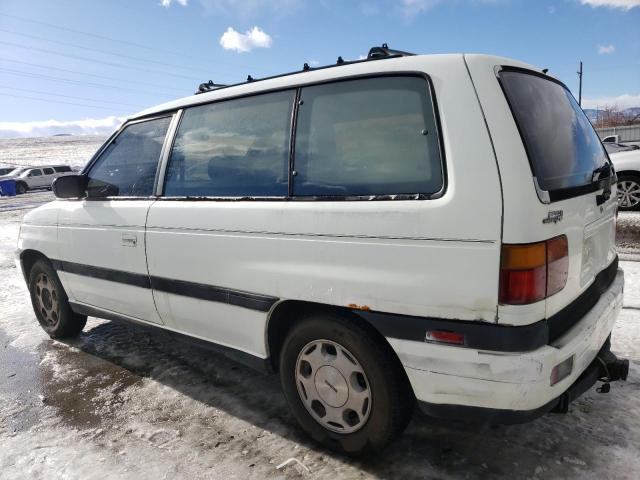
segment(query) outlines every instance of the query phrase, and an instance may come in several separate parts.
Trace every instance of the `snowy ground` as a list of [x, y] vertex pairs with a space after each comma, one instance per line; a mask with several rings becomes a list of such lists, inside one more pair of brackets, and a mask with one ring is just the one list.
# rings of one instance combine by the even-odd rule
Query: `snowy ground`
[[[599, 394], [592, 390], [572, 405], [568, 415], [548, 415], [527, 425], [484, 427], [432, 420], [417, 413], [405, 434], [378, 458], [356, 461], [326, 451], [309, 442], [289, 414], [276, 377], [263, 376], [220, 356], [179, 344], [165, 336], [136, 327], [90, 319], [84, 333], [76, 340], [65, 342], [51, 341], [41, 330], [34, 317], [24, 282], [12, 259], [21, 218], [30, 208], [51, 198], [49, 193], [39, 192], [0, 201], [0, 479], [67, 478], [71, 479], [276, 478], [344, 479], [361, 478], [591, 478], [640, 479], [640, 262], [621, 261], [626, 273], [625, 306], [613, 334], [613, 351], [632, 360], [629, 381], [613, 383], [610, 394]], [[630, 233], [622, 233], [628, 258], [634, 258], [633, 226], [640, 218], [639, 214], [620, 215]], [[303, 463], [276, 468], [291, 457]]]
[[27, 166], [38, 165], [67, 164], [74, 167], [81, 167], [86, 163], [107, 138], [101, 136], [58, 136], [54, 137], [0, 139], [0, 167], [9, 166]]

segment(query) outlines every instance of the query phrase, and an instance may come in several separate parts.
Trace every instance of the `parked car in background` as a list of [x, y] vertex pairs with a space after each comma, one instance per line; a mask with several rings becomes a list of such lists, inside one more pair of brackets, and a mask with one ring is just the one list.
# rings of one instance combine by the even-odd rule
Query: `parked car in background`
[[0, 179], [14, 179], [16, 182], [16, 194], [22, 194], [29, 190], [46, 188], [51, 189], [52, 182], [57, 177], [73, 173], [72, 167], [66, 165], [54, 165], [50, 166], [26, 167], [15, 168], [5, 175], [0, 177]]
[[618, 152], [636, 150], [640, 149], [640, 146], [633, 144], [629, 144], [619, 143], [607, 142], [609, 143], [602, 143], [609, 154]]
[[4, 176], [15, 170], [15, 167], [1, 167], [0, 170], [0, 177]]
[[617, 192], [619, 209], [623, 211], [636, 210], [640, 210], [640, 149], [626, 151], [622, 151], [615, 153], [610, 153], [610, 158], [618, 175]]

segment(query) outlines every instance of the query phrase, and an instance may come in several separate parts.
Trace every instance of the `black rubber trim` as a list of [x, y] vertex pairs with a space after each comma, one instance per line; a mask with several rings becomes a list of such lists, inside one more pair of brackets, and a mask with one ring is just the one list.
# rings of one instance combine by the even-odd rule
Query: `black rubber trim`
[[272, 306], [278, 301], [278, 298], [264, 295], [203, 284], [186, 281], [169, 279], [161, 277], [151, 276], [151, 287], [155, 290], [178, 295], [210, 301], [230, 304], [264, 312], [269, 311]]
[[136, 324], [167, 336], [181, 342], [221, 354], [235, 361], [262, 373], [272, 373], [273, 371], [270, 361], [245, 352], [211, 342], [212, 341], [203, 340], [184, 334], [168, 330], [160, 325], [152, 324], [113, 312], [110, 312], [87, 305], [69, 301], [70, 306], [73, 311], [78, 314], [114, 321]]
[[461, 347], [504, 352], [519, 352], [532, 351], [548, 344], [548, 331], [546, 321], [542, 320], [526, 326], [511, 326], [475, 321], [447, 320], [354, 310], [354, 312], [362, 317], [375, 327], [386, 337], [421, 342], [425, 342], [425, 333], [429, 330], [449, 331], [464, 334], [465, 342]]
[[65, 261], [55, 260], [51, 260], [52, 264], [55, 269], [74, 274], [125, 284], [148, 289], [150, 288], [150, 283], [148, 275], [128, 272], [101, 267], [94, 266]]
[[275, 297], [210, 285], [166, 278], [127, 272], [101, 267], [93, 266], [58, 260], [51, 260], [55, 269], [61, 271], [139, 287], [194, 298], [233, 305], [263, 312], [267, 312], [279, 299]]
[[547, 319], [549, 334], [549, 342], [552, 342], [561, 337], [586, 315], [596, 304], [599, 300], [602, 294], [607, 291], [615, 279], [618, 268], [618, 258], [617, 255], [613, 262], [606, 268], [597, 274], [593, 283], [578, 297], [567, 306], [557, 313]]

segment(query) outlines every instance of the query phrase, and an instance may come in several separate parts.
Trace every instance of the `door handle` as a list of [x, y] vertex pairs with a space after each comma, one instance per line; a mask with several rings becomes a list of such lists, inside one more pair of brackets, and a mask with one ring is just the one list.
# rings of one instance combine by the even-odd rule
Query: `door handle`
[[123, 233], [122, 236], [122, 244], [123, 246], [132, 247], [136, 247], [137, 245], [137, 235], [135, 234]]

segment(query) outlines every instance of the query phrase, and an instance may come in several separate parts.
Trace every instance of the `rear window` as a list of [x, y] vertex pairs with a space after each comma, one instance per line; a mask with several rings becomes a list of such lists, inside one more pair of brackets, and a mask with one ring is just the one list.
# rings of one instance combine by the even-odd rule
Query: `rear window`
[[45, 175], [50, 175], [54, 173], [54, 172], [53, 168], [44, 168], [43, 171]]
[[423, 77], [403, 76], [384, 77], [345, 81], [302, 88], [295, 143], [295, 171], [293, 193], [299, 196], [350, 196], [416, 194], [433, 194], [443, 189], [443, 172], [435, 116], [428, 82]]
[[541, 189], [548, 191], [554, 191], [584, 186], [592, 183], [593, 171], [607, 163], [606, 151], [588, 119], [569, 91], [562, 85], [546, 78], [534, 74], [511, 70], [503, 70], [499, 75], [501, 83], [523, 139], [534, 174]]

